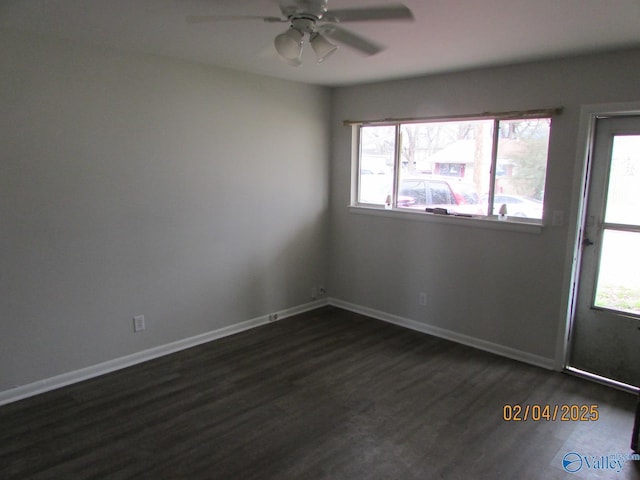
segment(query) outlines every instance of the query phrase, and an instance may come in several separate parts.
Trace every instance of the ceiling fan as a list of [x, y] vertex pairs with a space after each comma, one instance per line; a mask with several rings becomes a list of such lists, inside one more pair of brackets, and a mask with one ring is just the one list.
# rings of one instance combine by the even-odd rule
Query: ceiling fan
[[336, 51], [338, 47], [329, 41], [328, 38], [354, 49], [366, 55], [374, 55], [385, 48], [336, 24], [350, 22], [398, 20], [413, 20], [413, 15], [410, 9], [402, 4], [329, 10], [327, 6], [327, 0], [295, 0], [290, 4], [280, 4], [281, 16], [221, 15], [187, 16], [187, 23], [200, 23], [229, 20], [261, 20], [267, 23], [290, 23], [289, 29], [275, 37], [274, 42], [275, 49], [285, 62], [293, 66], [300, 66], [304, 39], [306, 34], [319, 63]]

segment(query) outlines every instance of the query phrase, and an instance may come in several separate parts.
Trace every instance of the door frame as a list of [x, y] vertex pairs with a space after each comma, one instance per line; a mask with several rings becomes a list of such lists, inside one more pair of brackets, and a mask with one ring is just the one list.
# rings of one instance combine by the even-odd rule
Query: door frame
[[569, 363], [571, 353], [572, 329], [576, 314], [577, 304], [578, 285], [582, 260], [582, 242], [584, 238], [584, 229], [587, 218], [587, 204], [596, 133], [597, 119], [611, 117], [640, 116], [640, 102], [623, 102], [617, 103], [586, 105], [581, 106], [578, 136], [577, 154], [572, 192], [569, 225], [574, 228], [567, 245], [567, 263], [565, 285], [568, 285], [566, 301], [566, 314], [565, 321], [561, 322], [557, 348], [557, 360], [562, 364], [557, 367], [568, 372], [588, 377], [593, 380], [628, 391], [637, 393], [638, 389], [620, 382], [580, 371], [571, 367]]

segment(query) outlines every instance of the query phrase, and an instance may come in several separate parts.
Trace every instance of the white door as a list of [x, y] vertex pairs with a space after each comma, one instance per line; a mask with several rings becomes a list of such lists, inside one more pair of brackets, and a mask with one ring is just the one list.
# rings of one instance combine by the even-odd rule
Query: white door
[[582, 247], [582, 257], [575, 314], [572, 324], [569, 366], [604, 377], [635, 386], [640, 386], [640, 116], [597, 119], [593, 157], [590, 168], [590, 177]]

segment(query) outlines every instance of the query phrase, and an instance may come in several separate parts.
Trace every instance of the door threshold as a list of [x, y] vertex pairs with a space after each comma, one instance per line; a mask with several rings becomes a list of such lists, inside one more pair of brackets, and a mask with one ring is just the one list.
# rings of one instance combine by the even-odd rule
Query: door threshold
[[573, 367], [567, 366], [564, 370], [566, 373], [611, 387], [636, 395], [640, 394], [640, 388], [629, 384], [605, 377]]

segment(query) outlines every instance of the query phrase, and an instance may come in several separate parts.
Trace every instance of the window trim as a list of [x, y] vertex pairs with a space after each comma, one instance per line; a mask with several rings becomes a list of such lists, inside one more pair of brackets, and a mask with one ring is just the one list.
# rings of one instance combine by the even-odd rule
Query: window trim
[[355, 214], [406, 220], [420, 222], [427, 224], [443, 224], [454, 226], [472, 228], [482, 228], [505, 231], [534, 234], [540, 234], [544, 225], [540, 222], [529, 219], [527, 221], [518, 219], [507, 221], [500, 221], [494, 217], [485, 217], [481, 216], [473, 217], [466, 217], [451, 215], [441, 215], [400, 208], [389, 210], [377, 205], [361, 205], [348, 205], [348, 209], [351, 214]]
[[472, 120], [495, 119], [499, 120], [520, 119], [531, 119], [549, 117], [553, 117], [562, 114], [564, 107], [553, 107], [555, 108], [535, 109], [514, 111], [496, 112], [486, 112], [473, 114], [428, 116], [422, 117], [390, 117], [382, 119], [368, 120], [343, 120], [343, 126], [379, 126], [400, 124], [419, 123], [456, 121], [467, 120]]
[[[400, 179], [398, 174], [394, 173], [394, 180], [392, 188], [392, 201], [391, 210], [374, 203], [358, 202], [360, 185], [360, 175], [361, 141], [360, 134], [362, 126], [395, 126], [395, 139], [401, 138], [399, 131], [403, 124], [428, 123], [482, 120], [492, 119], [494, 123], [491, 156], [490, 174], [489, 205], [493, 204], [495, 193], [495, 173], [497, 164], [499, 133], [499, 122], [503, 120], [552, 118], [563, 113], [563, 107], [552, 108], [501, 112], [487, 112], [476, 114], [421, 117], [389, 118], [374, 120], [344, 120], [343, 125], [352, 127], [352, 187], [349, 207], [351, 212], [415, 220], [423, 218], [436, 218], [436, 223], [461, 222], [460, 225], [475, 226], [488, 226], [502, 230], [526, 231], [532, 233], [539, 233], [541, 228], [544, 224], [544, 214], [542, 219], [529, 219], [523, 220], [511, 216], [508, 221], [499, 221], [497, 215], [490, 215], [488, 210], [486, 215], [463, 216], [453, 215], [443, 215], [426, 212], [422, 212], [397, 206], [397, 192]], [[400, 142], [396, 141], [394, 156], [394, 172], [398, 172], [400, 160]]]

